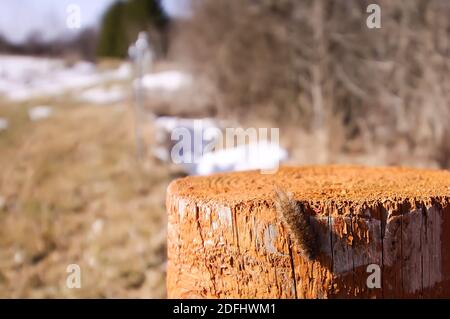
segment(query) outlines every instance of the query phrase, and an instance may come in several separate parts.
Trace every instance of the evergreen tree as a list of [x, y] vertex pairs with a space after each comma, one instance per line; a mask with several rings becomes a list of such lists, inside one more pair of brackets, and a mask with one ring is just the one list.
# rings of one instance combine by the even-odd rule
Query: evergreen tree
[[126, 57], [128, 46], [136, 39], [139, 32], [144, 30], [149, 32], [151, 41], [154, 48], [158, 54], [164, 54], [167, 46], [166, 33], [169, 20], [162, 7], [160, 0], [131, 0], [127, 1], [119, 1], [114, 3], [106, 12], [103, 17], [101, 27], [97, 52], [99, 56], [120, 57]]

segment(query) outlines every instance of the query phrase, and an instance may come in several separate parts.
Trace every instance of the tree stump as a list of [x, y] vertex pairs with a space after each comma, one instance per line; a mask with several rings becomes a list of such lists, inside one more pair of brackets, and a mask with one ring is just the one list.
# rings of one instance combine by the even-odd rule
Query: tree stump
[[[168, 224], [168, 254], [167, 285], [169, 298], [354, 298], [450, 297], [450, 171], [397, 168], [370, 168], [355, 166], [311, 166], [307, 167], [281, 167], [276, 174], [266, 175], [256, 171], [219, 174], [206, 177], [188, 177], [176, 180], [169, 185], [167, 196]], [[280, 221], [275, 204], [275, 186], [291, 195], [298, 208], [307, 216], [317, 244], [317, 255], [312, 259], [303, 257], [287, 226]]]

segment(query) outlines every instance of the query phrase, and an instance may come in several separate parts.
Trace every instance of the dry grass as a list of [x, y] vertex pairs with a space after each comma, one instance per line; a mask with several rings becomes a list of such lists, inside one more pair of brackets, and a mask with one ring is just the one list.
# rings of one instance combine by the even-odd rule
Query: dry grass
[[[170, 179], [169, 170], [150, 160], [140, 164], [135, 162], [131, 110], [121, 105], [108, 107], [78, 106], [57, 108], [54, 117], [35, 123], [29, 122], [26, 116], [26, 105], [15, 106], [1, 105], [0, 115], [9, 117], [11, 128], [0, 134], [0, 196], [4, 202], [0, 207], [0, 297], [165, 297], [165, 250], [166, 222], [164, 210], [164, 193]], [[82, 285], [81, 289], [69, 289], [65, 286], [67, 264], [80, 264]]]

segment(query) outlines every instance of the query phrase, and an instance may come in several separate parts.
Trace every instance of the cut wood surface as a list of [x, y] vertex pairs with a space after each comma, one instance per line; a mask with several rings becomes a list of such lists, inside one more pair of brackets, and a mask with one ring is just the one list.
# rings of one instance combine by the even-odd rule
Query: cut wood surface
[[[307, 167], [281, 167], [276, 174], [262, 174], [258, 171], [218, 174], [206, 177], [186, 177], [170, 183], [167, 194], [168, 226], [168, 254], [167, 285], [169, 298], [331, 298], [450, 297], [450, 171], [401, 168], [369, 168], [357, 166], [311, 166]], [[312, 259], [304, 258], [285, 224], [281, 222], [276, 209], [276, 187], [292, 195], [293, 201], [308, 218], [317, 243], [317, 255]], [[367, 278], [375, 272], [367, 270], [369, 265], [380, 266], [380, 288], [367, 286]]]

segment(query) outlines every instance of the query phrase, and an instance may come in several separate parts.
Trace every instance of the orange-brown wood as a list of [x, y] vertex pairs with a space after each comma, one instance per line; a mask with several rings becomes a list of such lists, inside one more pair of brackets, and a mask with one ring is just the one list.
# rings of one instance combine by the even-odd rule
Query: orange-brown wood
[[[299, 168], [283, 166], [276, 174], [264, 175], [257, 171], [214, 175], [207, 177], [190, 177], [176, 180], [169, 186], [167, 197], [168, 223], [168, 264], [167, 275], [168, 297], [173, 298], [411, 298], [450, 297], [450, 173], [446, 171], [397, 168], [369, 168], [354, 166], [312, 166]], [[293, 199], [309, 217], [316, 238], [317, 250], [316, 258], [309, 260], [303, 257], [288, 230], [278, 218], [275, 206], [274, 186], [293, 194]], [[367, 286], [367, 265], [376, 264], [381, 268], [381, 289]]]

